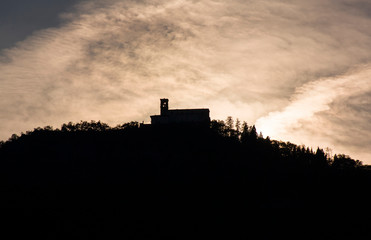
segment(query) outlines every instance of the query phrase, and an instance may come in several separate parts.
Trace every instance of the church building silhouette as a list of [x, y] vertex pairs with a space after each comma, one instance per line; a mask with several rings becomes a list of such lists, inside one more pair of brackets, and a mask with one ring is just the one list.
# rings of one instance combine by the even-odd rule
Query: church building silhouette
[[151, 118], [151, 124], [154, 125], [178, 124], [190, 124], [205, 125], [210, 123], [209, 109], [205, 108], [199, 109], [175, 109], [169, 110], [169, 99], [160, 99], [160, 115], [154, 115], [150, 116]]

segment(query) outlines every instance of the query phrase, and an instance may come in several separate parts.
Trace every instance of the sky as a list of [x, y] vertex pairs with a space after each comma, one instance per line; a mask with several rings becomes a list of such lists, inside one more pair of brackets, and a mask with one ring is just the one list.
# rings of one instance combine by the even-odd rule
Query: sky
[[1, 0], [0, 8], [0, 140], [6, 140], [12, 135], [49, 125], [59, 128], [63, 123], [96, 120], [100, 120], [113, 126], [131, 121], [150, 122], [150, 115], [159, 114], [159, 98], [169, 98], [169, 108], [209, 108], [212, 119], [225, 120], [228, 115], [254, 125], [267, 137], [313, 147], [330, 148], [332, 153], [343, 153], [371, 165], [371, 1], [365, 0], [153, 0], [88, 0]]

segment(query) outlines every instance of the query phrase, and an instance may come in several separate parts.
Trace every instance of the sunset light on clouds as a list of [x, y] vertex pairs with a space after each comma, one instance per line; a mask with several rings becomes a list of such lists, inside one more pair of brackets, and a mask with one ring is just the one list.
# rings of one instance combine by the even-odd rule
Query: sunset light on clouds
[[[28, 22], [17, 19], [17, 23], [12, 23], [12, 14], [0, 19], [0, 36], [9, 36], [0, 40], [0, 140], [6, 140], [14, 133], [19, 134], [36, 127], [50, 125], [58, 128], [62, 123], [96, 120], [100, 120], [112, 126], [130, 121], [149, 122], [149, 116], [159, 112], [159, 98], [166, 97], [170, 99], [170, 108], [210, 108], [211, 119], [224, 119], [229, 116], [245, 121], [250, 125], [256, 124], [257, 130], [274, 139], [288, 141], [313, 147], [330, 147], [335, 152], [347, 154], [367, 164], [371, 163], [371, 2], [366, 0], [293, 0], [277, 1], [259, 0], [149, 1], [101, 0], [79, 1], [70, 1], [55, 11], [55, 16], [46, 16], [45, 21], [50, 21], [49, 25], [36, 22], [30, 33], [27, 29]], [[61, 1], [45, 1], [37, 0], [26, 16], [36, 18]], [[1, 11], [9, 11], [5, 2]]]

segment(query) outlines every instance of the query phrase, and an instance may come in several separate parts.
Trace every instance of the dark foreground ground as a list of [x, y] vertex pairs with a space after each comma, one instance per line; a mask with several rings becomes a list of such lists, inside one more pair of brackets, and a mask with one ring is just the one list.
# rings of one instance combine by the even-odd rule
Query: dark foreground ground
[[371, 174], [366, 168], [331, 164], [319, 154], [287, 145], [280, 145], [269, 140], [250, 135], [236, 136], [218, 129], [174, 127], [168, 128], [133, 127], [122, 129], [99, 131], [52, 131], [40, 130], [23, 136], [5, 144], [0, 148], [1, 194], [0, 203], [4, 212], [2, 230], [15, 238], [22, 236], [55, 239], [77, 238], [180, 239], [218, 238], [231, 239], [270, 239], [280, 237], [316, 239], [370, 239], [370, 218], [368, 212], [370, 201]]

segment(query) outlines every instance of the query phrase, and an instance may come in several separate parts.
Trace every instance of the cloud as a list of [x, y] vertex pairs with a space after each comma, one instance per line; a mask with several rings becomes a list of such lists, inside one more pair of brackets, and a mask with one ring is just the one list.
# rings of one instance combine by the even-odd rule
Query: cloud
[[367, 149], [371, 144], [371, 132], [369, 131], [371, 119], [371, 103], [369, 100], [371, 96], [371, 87], [369, 80], [371, 77], [371, 66], [365, 66], [361, 69], [348, 73], [348, 74], [327, 79], [322, 79], [308, 83], [298, 89], [291, 99], [290, 104], [281, 111], [272, 112], [256, 121], [257, 129], [261, 129], [266, 135], [284, 140], [291, 141], [316, 147], [320, 145], [324, 147], [330, 146], [336, 150], [348, 152], [355, 157], [363, 157], [367, 160], [370, 156]]
[[[86, 120], [101, 120], [112, 125], [132, 120], [149, 121], [149, 115], [158, 113], [159, 97], [170, 97], [170, 107], [182, 108], [210, 107], [212, 118], [223, 119], [229, 114], [253, 124], [257, 119], [260, 127], [263, 120], [272, 124], [263, 128], [270, 132], [279, 132], [280, 126], [290, 129], [300, 126], [308, 137], [316, 135], [311, 128], [318, 118], [336, 131], [337, 127], [352, 121], [347, 115], [337, 115], [338, 109], [351, 101], [347, 107], [363, 114], [360, 121], [363, 125], [367, 119], [368, 108], [357, 108], [368, 96], [369, 83], [363, 79], [361, 72], [368, 73], [367, 67], [371, 59], [371, 19], [370, 14], [371, 4], [366, 1], [329, 0], [245, 1], [240, 0], [224, 1], [203, 0], [153, 1], [92, 0], [79, 3], [74, 9], [61, 15], [63, 24], [54, 28], [49, 28], [36, 32], [10, 49], [2, 51], [0, 57], [0, 139], [6, 139], [13, 133], [29, 130], [37, 126], [52, 125], [57, 127], [64, 122]], [[343, 132], [343, 137], [332, 144], [344, 145], [346, 140], [353, 139], [351, 133]], [[352, 127], [370, 132], [358, 123]], [[318, 144], [331, 142], [321, 137]], [[277, 139], [289, 137], [284, 131]], [[340, 116], [341, 120], [335, 120], [335, 116]], [[360, 93], [357, 86], [363, 86]], [[366, 147], [359, 145], [366, 152]]]

